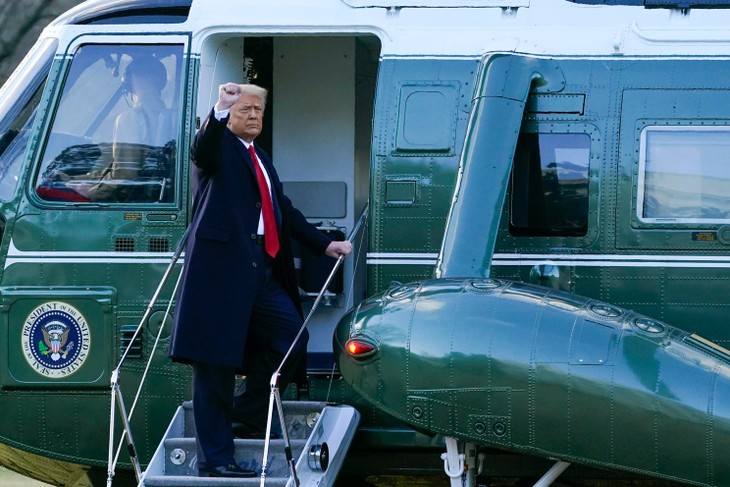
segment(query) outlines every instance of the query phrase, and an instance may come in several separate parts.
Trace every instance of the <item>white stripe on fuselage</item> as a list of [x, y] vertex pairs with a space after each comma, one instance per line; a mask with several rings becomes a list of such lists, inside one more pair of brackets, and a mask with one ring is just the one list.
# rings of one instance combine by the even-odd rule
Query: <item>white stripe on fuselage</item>
[[[578, 267], [681, 267], [694, 268], [711, 267], [730, 268], [730, 256], [714, 256], [649, 254], [528, 254], [497, 253], [493, 255], [492, 266], [509, 266], [542, 265], [548, 264]], [[54, 263], [63, 264], [74, 263], [95, 264], [102, 263], [125, 264], [168, 264], [175, 252], [129, 252], [87, 251], [20, 251], [11, 241], [4, 267], [6, 269], [16, 263]], [[375, 252], [367, 254], [367, 265], [436, 265], [438, 253], [427, 253]], [[183, 263], [184, 252], [178, 262]]]
[[[547, 264], [578, 267], [685, 267], [690, 268], [713, 267], [730, 267], [730, 256], [714, 256], [649, 254], [525, 254], [495, 253], [491, 265], [499, 266], [543, 265]], [[367, 263], [371, 265], [436, 265], [438, 254], [434, 253], [368, 253]]]
[[[18, 249], [11, 240], [5, 263], [4, 270], [14, 264], [23, 263], [49, 264], [47, 263], [62, 264], [78, 263], [89, 264], [169, 264], [175, 252], [129, 252], [117, 251], [113, 252], [103, 251], [23, 251]], [[184, 252], [180, 257], [178, 264], [183, 262]]]

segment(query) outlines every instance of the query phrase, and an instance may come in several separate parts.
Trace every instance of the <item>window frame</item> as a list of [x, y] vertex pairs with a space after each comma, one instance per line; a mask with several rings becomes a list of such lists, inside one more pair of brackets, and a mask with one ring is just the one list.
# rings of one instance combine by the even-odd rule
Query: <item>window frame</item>
[[[188, 108], [190, 104], [187, 99], [188, 87], [190, 80], [190, 35], [178, 32], [167, 34], [149, 34], [145, 35], [124, 33], [114, 34], [92, 34], [79, 36], [67, 46], [65, 53], [55, 56], [57, 65], [54, 71], [58, 74], [49, 94], [45, 94], [53, 100], [48, 105], [42, 129], [42, 138], [37, 145], [34, 156], [32, 173], [25, 188], [29, 199], [36, 207], [51, 208], [93, 209], [101, 207], [112, 209], [128, 210], [132, 208], [139, 209], [179, 209], [185, 205], [182, 189], [187, 182], [187, 175], [183, 169], [186, 149], [188, 145], [186, 134]], [[172, 195], [170, 201], [134, 201], [126, 202], [104, 201], [57, 201], [43, 198], [35, 192], [43, 165], [43, 160], [62, 100], [64, 91], [75, 57], [81, 47], [91, 45], [118, 45], [130, 48], [137, 46], [180, 46], [181, 56], [174, 95], [177, 113], [173, 113], [177, 123], [172, 132], [177, 141], [176, 153], [173, 161], [175, 178], [172, 183]]]
[[[7, 153], [14, 148], [17, 142], [23, 142], [22, 153], [17, 155], [17, 159], [1, 169], [7, 170], [14, 169], [9, 174], [15, 173], [17, 177], [13, 189], [9, 190], [6, 198], [0, 189], [0, 201], [9, 202], [16, 198], [21, 184], [23, 168], [27, 159], [27, 155], [34, 145], [33, 138], [42, 110], [44, 98], [43, 94], [50, 78], [53, 65], [53, 59], [59, 43], [57, 39], [43, 39], [33, 46], [31, 50], [3, 87], [0, 93], [3, 102], [0, 108], [0, 129], [4, 134], [26, 114], [31, 102], [36, 98], [37, 103], [23, 123], [27, 131], [24, 141], [18, 138], [22, 135], [18, 133], [8, 145], [2, 149], [0, 160], [4, 160]], [[3, 174], [0, 179], [4, 180], [7, 174]]]
[[727, 132], [730, 136], [730, 125], [690, 125], [686, 124], [672, 125], [665, 125], [647, 124], [641, 128], [639, 136], [639, 147], [638, 151], [639, 157], [637, 170], [636, 199], [634, 207], [634, 216], [639, 226], [689, 226], [694, 227], [699, 226], [718, 226], [730, 223], [730, 217], [724, 219], [710, 218], [655, 217], [645, 217], [643, 213], [646, 194], [645, 186], [646, 180], [647, 151], [648, 149], [647, 134], [652, 131], [657, 132]]
[[[528, 134], [545, 134], [586, 135], [589, 139], [589, 152], [587, 182], [588, 182], [586, 231], [583, 235], [568, 231], [564, 232], [549, 232], [542, 228], [532, 232], [527, 228], [516, 231], [513, 225], [514, 191], [514, 161], [510, 177], [507, 210], [504, 217], [506, 230], [512, 239], [519, 239], [524, 242], [531, 239], [546, 240], [556, 240], [563, 242], [570, 241], [573, 246], [585, 246], [594, 241], [597, 235], [597, 224], [595, 206], [599, 196], [597, 174], [600, 169], [596, 163], [598, 159], [598, 129], [591, 124], [580, 123], [542, 122], [534, 122], [523, 125], [521, 135]], [[519, 148], [515, 147], [515, 160]]]

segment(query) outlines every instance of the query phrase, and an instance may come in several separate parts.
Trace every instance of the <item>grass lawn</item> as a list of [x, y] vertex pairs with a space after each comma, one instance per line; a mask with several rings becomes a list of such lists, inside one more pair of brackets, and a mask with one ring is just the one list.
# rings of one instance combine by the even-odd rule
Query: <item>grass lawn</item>
[[43, 487], [49, 485], [18, 474], [2, 467], [0, 467], [0, 485], [3, 487]]

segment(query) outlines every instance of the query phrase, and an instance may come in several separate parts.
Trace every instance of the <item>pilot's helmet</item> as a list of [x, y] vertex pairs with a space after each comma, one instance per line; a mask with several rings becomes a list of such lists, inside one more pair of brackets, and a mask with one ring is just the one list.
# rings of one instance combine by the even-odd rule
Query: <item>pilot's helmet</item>
[[122, 89], [126, 92], [131, 92], [132, 88], [131, 80], [132, 76], [137, 77], [147, 77], [158, 91], [162, 91], [167, 83], [167, 71], [163, 63], [156, 58], [150, 55], [142, 55], [134, 58], [126, 67], [122, 79]]

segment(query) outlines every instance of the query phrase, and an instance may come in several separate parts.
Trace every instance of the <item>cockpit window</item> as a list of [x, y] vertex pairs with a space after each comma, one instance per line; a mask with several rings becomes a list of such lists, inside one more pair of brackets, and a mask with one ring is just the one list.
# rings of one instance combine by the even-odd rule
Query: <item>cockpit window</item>
[[704, 126], [700, 127], [678, 126], [646, 127], [641, 133], [637, 211], [639, 220], [652, 223], [730, 223], [730, 196], [727, 189], [730, 182], [730, 126]]
[[14, 197], [18, 183], [21, 170], [26, 157], [31, 128], [33, 124], [43, 89], [57, 46], [57, 40], [47, 40], [35, 46], [18, 69], [18, 75], [11, 77], [3, 88], [4, 94], [0, 99], [0, 200], [9, 201]]
[[512, 175], [510, 217], [510, 233], [519, 236], [585, 236], [588, 228], [588, 199], [590, 148], [591, 140], [589, 134], [579, 133], [522, 133], [518, 140]]
[[86, 44], [78, 49], [71, 64], [42, 158], [42, 163], [36, 182], [36, 193], [45, 200], [102, 203], [167, 203], [173, 201], [179, 130], [179, 103], [181, 88], [182, 45], [132, 45]]

